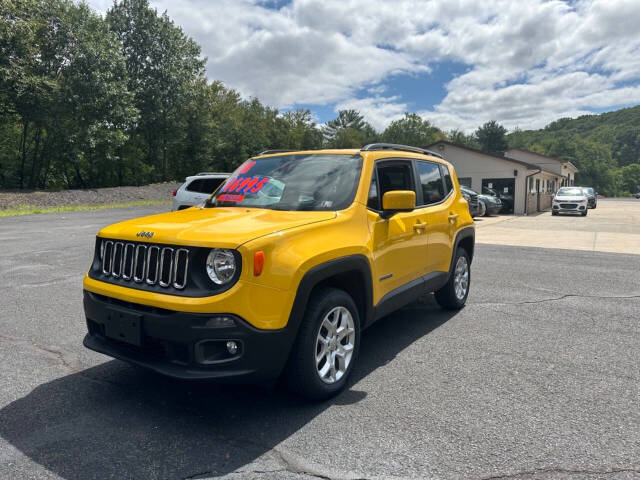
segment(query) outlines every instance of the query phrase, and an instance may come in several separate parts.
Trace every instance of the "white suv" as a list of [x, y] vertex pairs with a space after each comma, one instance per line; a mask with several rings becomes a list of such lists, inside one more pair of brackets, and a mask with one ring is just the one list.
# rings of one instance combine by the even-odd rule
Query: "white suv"
[[172, 193], [174, 197], [172, 210], [174, 211], [202, 204], [218, 187], [222, 183], [231, 175], [227, 173], [216, 173], [202, 172], [194, 176], [190, 176], [185, 179], [185, 183]]
[[560, 213], [578, 213], [583, 216], [587, 216], [588, 201], [587, 197], [581, 187], [562, 187], [557, 192], [552, 203], [552, 215], [557, 215]]

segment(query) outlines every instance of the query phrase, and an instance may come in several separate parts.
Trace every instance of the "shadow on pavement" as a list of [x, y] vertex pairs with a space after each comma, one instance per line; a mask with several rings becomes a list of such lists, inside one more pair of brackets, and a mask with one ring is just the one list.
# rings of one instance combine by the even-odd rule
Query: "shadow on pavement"
[[111, 361], [39, 386], [26, 396], [11, 403], [0, 411], [0, 435], [30, 459], [65, 479], [108, 478], [184, 478], [205, 473], [210, 476], [232, 472], [253, 461], [293, 434], [333, 404], [351, 404], [361, 401], [368, 394], [357, 390], [357, 381], [392, 360], [404, 349], [450, 319], [455, 314], [439, 309], [431, 300], [423, 304], [414, 304], [379, 321], [365, 332], [362, 339], [360, 357], [349, 388], [336, 398], [324, 403], [308, 403], [280, 389], [181, 382], [159, 376], [117, 361]]

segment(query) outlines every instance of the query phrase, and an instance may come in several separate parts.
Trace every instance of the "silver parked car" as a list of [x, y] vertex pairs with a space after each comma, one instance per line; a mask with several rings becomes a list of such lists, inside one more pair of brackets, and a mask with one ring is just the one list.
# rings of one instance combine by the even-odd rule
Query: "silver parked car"
[[172, 210], [174, 211], [202, 204], [230, 175], [229, 173], [217, 173], [203, 172], [196, 175], [187, 177], [184, 184], [172, 193], [174, 197]]
[[561, 213], [581, 214], [582, 216], [586, 216], [588, 211], [588, 199], [585, 193], [581, 187], [562, 187], [557, 191], [552, 203], [552, 215], [557, 215]]

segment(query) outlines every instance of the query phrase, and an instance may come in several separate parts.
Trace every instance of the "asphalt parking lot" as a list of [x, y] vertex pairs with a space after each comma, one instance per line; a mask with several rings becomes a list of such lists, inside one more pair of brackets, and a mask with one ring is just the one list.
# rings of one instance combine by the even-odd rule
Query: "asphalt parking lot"
[[[592, 249], [527, 247], [527, 234], [505, 245], [506, 233], [497, 228], [521, 229], [518, 218], [480, 225], [468, 307], [454, 314], [440, 310], [430, 299], [411, 305], [373, 325], [363, 336], [361, 358], [348, 391], [323, 404], [307, 404], [277, 388], [182, 383], [151, 374], [83, 348], [82, 277], [90, 262], [95, 232], [102, 226], [121, 219], [159, 211], [162, 207], [148, 207], [0, 218], [0, 274], [4, 281], [0, 304], [0, 478], [127, 479], [247, 478], [286, 479], [427, 479], [640, 478], [640, 255], [601, 252]], [[587, 219], [544, 216], [523, 219], [535, 231], [547, 232], [546, 221], [564, 220], [554, 238], [562, 238], [581, 221], [599, 217], [590, 213]], [[634, 235], [617, 217], [603, 217], [598, 229]], [[636, 211], [621, 201], [610, 212]]]

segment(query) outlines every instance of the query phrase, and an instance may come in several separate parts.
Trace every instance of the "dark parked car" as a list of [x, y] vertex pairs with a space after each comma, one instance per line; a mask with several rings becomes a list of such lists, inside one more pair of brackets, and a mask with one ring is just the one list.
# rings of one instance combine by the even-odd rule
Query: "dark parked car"
[[480, 215], [480, 206], [478, 198], [478, 193], [462, 185], [460, 185], [461, 192], [463, 196], [467, 201], [469, 205], [469, 211], [471, 216], [475, 217]]
[[501, 200], [497, 195], [493, 189], [484, 188], [483, 193], [478, 195], [478, 199], [480, 206], [480, 216], [485, 216], [494, 215], [500, 212], [503, 208], [503, 204]]
[[596, 209], [597, 205], [597, 192], [595, 192], [594, 188], [590, 187], [581, 187], [583, 191], [587, 197], [588, 203], [588, 208]]
[[634, 196], [636, 199], [640, 199], [640, 192], [638, 192], [634, 194]]

